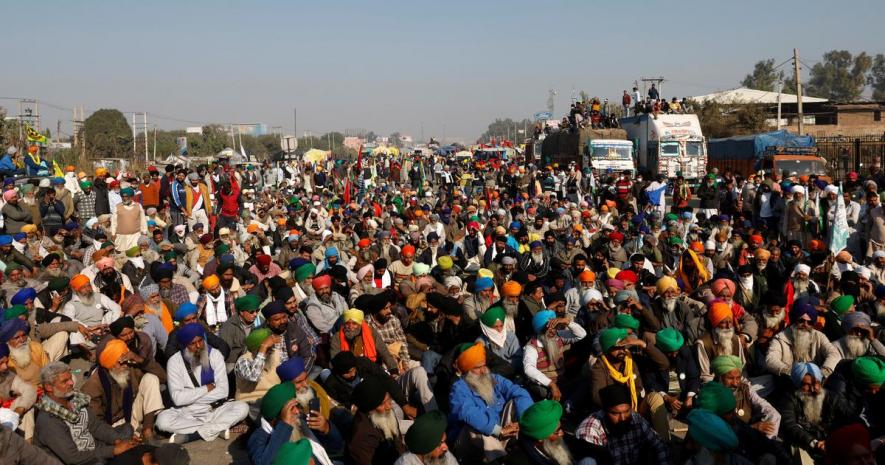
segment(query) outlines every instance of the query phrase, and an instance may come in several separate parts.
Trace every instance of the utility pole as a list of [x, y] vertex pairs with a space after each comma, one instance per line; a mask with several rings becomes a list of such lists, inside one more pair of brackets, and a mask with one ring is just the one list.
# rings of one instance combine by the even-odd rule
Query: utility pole
[[148, 131], [147, 118], [147, 114], [145, 111], [143, 114], [144, 131], [145, 153], [145, 163], [147, 166], [148, 162]]
[[297, 139], [297, 107], [293, 109], [293, 133], [296, 137]]
[[799, 52], [798, 48], [793, 48], [794, 55], [793, 59], [794, 63], [794, 75], [796, 83], [797, 108], [798, 116], [798, 132], [800, 135], [804, 134], [804, 122], [802, 98], [802, 87], [800, 75], [800, 67]]

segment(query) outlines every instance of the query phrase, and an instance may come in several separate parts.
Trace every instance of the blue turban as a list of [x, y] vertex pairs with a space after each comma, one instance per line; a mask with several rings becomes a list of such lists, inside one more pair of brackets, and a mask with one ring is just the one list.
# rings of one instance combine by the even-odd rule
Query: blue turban
[[9, 353], [10, 353], [8, 345], [4, 343], [0, 343], [0, 359], [7, 357], [8, 357]]
[[270, 319], [274, 315], [281, 313], [286, 313], [285, 304], [280, 301], [276, 300], [267, 304], [261, 311], [262, 314], [266, 320]]
[[0, 246], [12, 245], [13, 239], [11, 235], [0, 235]]
[[176, 337], [180, 347], [183, 350], [188, 345], [197, 337], [201, 337], [205, 338], [205, 331], [203, 327], [200, 323], [194, 322], [181, 326], [176, 332]]
[[4, 181], [3, 185], [10, 185], [10, 184], [14, 185], [15, 183], [15, 178], [9, 177], [11, 178], [5, 178]]
[[306, 371], [304, 361], [301, 357], [290, 357], [286, 362], [279, 365], [276, 369], [276, 373], [282, 382], [290, 382]]
[[626, 302], [635, 295], [629, 291], [623, 290], [614, 295], [614, 300], [615, 304], [620, 304]]
[[184, 302], [186, 303], [181, 304], [173, 316], [176, 321], [181, 321], [188, 316], [192, 314], [197, 314], [198, 310], [195, 304], [188, 302]]
[[328, 247], [325, 251], [325, 257], [328, 258], [335, 256], [337, 257], [339, 255], [336, 247]]
[[65, 179], [62, 177], [53, 177], [51, 181], [52, 184], [65, 184]]
[[880, 299], [885, 297], [885, 285], [881, 284], [875, 287], [875, 296]]
[[519, 221], [513, 221], [510, 225], [509, 229], [521, 229], [522, 225]]
[[28, 234], [20, 232], [15, 234], [14, 233], [13, 238], [16, 242], [17, 241], [24, 239], [28, 236], [26, 235]]
[[532, 320], [532, 325], [534, 330], [536, 334], [540, 334], [546, 327], [549, 321], [556, 318], [556, 313], [552, 310], [546, 309], [535, 314]]
[[714, 413], [708, 410], [697, 408], [691, 411], [687, 417], [689, 424], [688, 435], [696, 442], [710, 451], [717, 452], [725, 450], [734, 450], [738, 445], [738, 440], [734, 432], [724, 420]]
[[5, 344], [19, 331], [23, 331], [27, 334], [30, 328], [28, 322], [20, 318], [16, 318], [3, 322], [0, 326], [0, 343]]
[[801, 386], [803, 379], [806, 374], [810, 374], [815, 379], [819, 382], [821, 381], [823, 376], [821, 370], [816, 364], [809, 362], [800, 362], [793, 365], [790, 375], [794, 385], [797, 387]]
[[491, 289], [494, 287], [494, 281], [490, 278], [484, 277], [476, 280], [475, 287], [475, 291], [481, 291]]
[[818, 314], [814, 305], [807, 302], [797, 304], [794, 303], [789, 315], [791, 323], [796, 324], [803, 316], [807, 315], [813, 324], [817, 319]]
[[71, 231], [75, 230], [79, 228], [79, 224], [75, 221], [68, 221], [70, 222], [65, 223], [63, 227], [66, 230]]
[[308, 260], [303, 258], [304, 257], [296, 257], [291, 260], [288, 265], [289, 270], [295, 271], [293, 270], [295, 270], [301, 266], [306, 264], [310, 262]]
[[537, 247], [543, 247], [543, 243], [541, 241], [535, 240], [537, 241], [532, 241], [529, 245], [531, 249], [533, 249]]
[[10, 301], [11, 305], [25, 305], [27, 300], [34, 300], [37, 295], [36, 289], [28, 287], [20, 290], [14, 295]]

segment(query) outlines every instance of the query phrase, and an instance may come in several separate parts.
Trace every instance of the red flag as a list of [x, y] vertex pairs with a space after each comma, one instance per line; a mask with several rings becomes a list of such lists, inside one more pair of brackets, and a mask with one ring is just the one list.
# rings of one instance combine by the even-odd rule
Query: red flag
[[350, 204], [351, 194], [351, 181], [347, 180], [345, 185], [344, 194], [344, 203], [346, 204]]
[[361, 171], [362, 167], [361, 168], [362, 156], [362, 150], [363, 146], [361, 144], [359, 147], [358, 158], [357, 162], [356, 167], [357, 172]]

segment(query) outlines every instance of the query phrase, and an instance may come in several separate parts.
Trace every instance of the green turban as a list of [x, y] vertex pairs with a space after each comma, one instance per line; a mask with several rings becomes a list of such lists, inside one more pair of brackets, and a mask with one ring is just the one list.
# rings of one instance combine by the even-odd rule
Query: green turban
[[18, 270], [22, 270], [22, 266], [20, 265], [16, 262], [10, 262], [10, 263], [6, 265], [6, 267], [4, 271], [7, 275], [8, 274], [13, 271]]
[[880, 387], [885, 381], [885, 361], [878, 357], [874, 356], [865, 356], [855, 359], [852, 363], [852, 371], [856, 380], [867, 386], [875, 385]]
[[534, 404], [524, 411], [519, 421], [520, 432], [536, 440], [545, 440], [555, 432], [559, 426], [560, 420], [563, 413], [563, 409], [560, 403], [554, 400], [543, 400]]
[[423, 414], [416, 419], [405, 435], [405, 443], [412, 454], [422, 455], [430, 453], [442, 444], [445, 431], [447, 427], [446, 415], [438, 410], [434, 410]]
[[603, 353], [606, 353], [620, 341], [627, 337], [627, 330], [622, 328], [607, 328], [600, 333], [599, 340]]
[[851, 295], [843, 295], [833, 300], [830, 304], [830, 308], [837, 314], [841, 316], [847, 312], [855, 303], [855, 298]]
[[294, 273], [295, 279], [296, 281], [301, 282], [305, 280], [314, 276], [316, 270], [316, 266], [311, 263], [307, 263], [297, 268]]
[[70, 278], [61, 276], [63, 277], [56, 277], [49, 280], [48, 285], [48, 289], [51, 291], [61, 291], [69, 287], [70, 283]]
[[130, 258], [132, 258], [136, 257], [140, 255], [140, 249], [138, 246], [134, 246], [125, 251], [125, 255]]
[[134, 194], [134, 189], [130, 187], [125, 187], [127, 188], [122, 188], [120, 191], [120, 195], [123, 196], [127, 196], [132, 197]]
[[742, 371], [743, 363], [739, 357], [731, 355], [721, 355], [714, 358], [711, 362], [711, 369], [717, 376], [721, 376], [734, 370]]
[[3, 312], [3, 321], [9, 321], [18, 318], [22, 316], [27, 316], [28, 312], [27, 308], [24, 305], [18, 304], [10, 307]]
[[713, 412], [701, 408], [699, 409], [694, 409], [688, 414], [687, 419], [689, 424], [688, 435], [696, 442], [707, 449], [714, 452], [725, 450], [734, 450], [738, 445], [738, 440], [736, 435], [729, 425], [721, 418]]
[[275, 456], [271, 465], [308, 465], [312, 457], [312, 447], [309, 440], [305, 438], [301, 438], [298, 442], [286, 442], [279, 448]]
[[700, 390], [697, 396], [697, 401], [700, 408], [708, 410], [720, 416], [732, 411], [736, 408], [736, 400], [733, 391], [729, 388], [716, 381], [712, 381], [705, 384]]
[[216, 257], [219, 257], [228, 253], [230, 249], [230, 248], [227, 244], [221, 243], [215, 246], [214, 253]]
[[669, 245], [684, 245], [684, 241], [680, 238], [675, 236], [671, 237], [668, 241]]
[[506, 316], [505, 311], [501, 306], [496, 306], [490, 308], [486, 310], [480, 318], [480, 321], [487, 327], [492, 328], [498, 319], [504, 323]]
[[617, 314], [614, 320], [614, 326], [617, 328], [628, 329], [632, 329], [635, 334], [638, 331], [640, 323], [636, 318], [629, 314], [619, 313], [621, 314]]
[[269, 389], [262, 399], [260, 408], [262, 416], [268, 421], [272, 421], [277, 418], [287, 402], [295, 397], [295, 385], [289, 381], [284, 383], [278, 384]]
[[163, 256], [163, 257], [166, 262], [177, 259], [177, 253], [173, 250], [168, 252]]
[[667, 213], [664, 218], [664, 222], [678, 221], [678, 215], [677, 215], [673, 213]]
[[84, 189], [91, 188], [93, 184], [91, 181], [85, 180], [86, 181], [81, 181], [79, 184], [81, 189]]
[[257, 311], [260, 306], [260, 299], [257, 295], [251, 294], [246, 295], [235, 299], [234, 304], [237, 311], [248, 311], [252, 312]]
[[656, 333], [656, 345], [662, 352], [667, 353], [675, 352], [681, 349], [684, 344], [684, 336], [677, 330], [673, 328], [665, 328]]
[[259, 329], [256, 329], [250, 332], [250, 333], [245, 339], [245, 343], [246, 347], [250, 352], [254, 352], [258, 350], [260, 346], [271, 334], [271, 330], [267, 328], [263, 328]]
[[101, 243], [100, 250], [109, 247], [113, 247], [115, 243], [108, 241]]

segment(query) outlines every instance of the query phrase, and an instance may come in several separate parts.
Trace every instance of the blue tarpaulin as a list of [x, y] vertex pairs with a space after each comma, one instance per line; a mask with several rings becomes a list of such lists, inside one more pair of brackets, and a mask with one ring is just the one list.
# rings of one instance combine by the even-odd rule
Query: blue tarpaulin
[[813, 136], [804, 136], [793, 134], [786, 130], [743, 136], [737, 136], [728, 138], [712, 139], [708, 141], [708, 156], [710, 160], [732, 159], [741, 160], [761, 158], [767, 147], [774, 147], [803, 148], [815, 147], [815, 142]]

